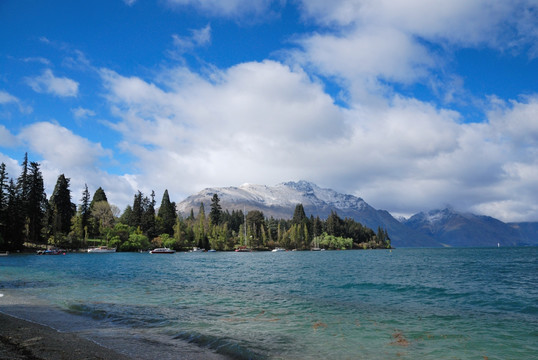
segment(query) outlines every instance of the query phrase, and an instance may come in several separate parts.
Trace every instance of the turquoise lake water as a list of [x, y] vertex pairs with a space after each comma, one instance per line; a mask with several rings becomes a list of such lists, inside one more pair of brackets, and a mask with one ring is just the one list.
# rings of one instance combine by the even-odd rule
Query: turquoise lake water
[[[21, 316], [41, 316], [38, 320], [64, 330], [78, 331], [133, 356], [146, 359], [154, 358], [156, 349], [166, 347], [159, 359], [174, 358], [175, 351], [188, 343], [202, 349], [234, 358], [275, 359], [538, 359], [538, 248], [475, 248], [471, 249], [407, 249], [360, 251], [218, 253], [178, 253], [171, 255], [156, 255], [133, 253], [99, 254], [70, 254], [62, 256], [11, 255], [0, 259], [0, 311]], [[133, 342], [140, 344], [133, 355]], [[56, 315], [47, 317], [45, 308]]]

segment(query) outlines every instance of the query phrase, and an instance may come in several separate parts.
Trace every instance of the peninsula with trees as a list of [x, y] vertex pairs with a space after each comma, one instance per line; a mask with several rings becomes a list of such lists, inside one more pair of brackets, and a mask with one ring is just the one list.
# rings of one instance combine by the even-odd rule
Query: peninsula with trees
[[292, 219], [266, 217], [261, 210], [223, 210], [218, 195], [214, 193], [209, 204], [200, 203], [198, 209], [192, 209], [186, 217], [177, 212], [175, 202], [171, 201], [166, 189], [157, 208], [154, 191], [148, 196], [139, 191], [134, 195], [132, 205], [128, 205], [122, 212], [114, 205], [109, 203], [104, 189], [98, 188], [92, 196], [86, 184], [78, 204], [73, 203], [70, 187], [70, 179], [63, 174], [59, 175], [52, 194], [47, 198], [39, 162], [29, 162], [27, 153], [22, 163], [22, 171], [17, 179], [10, 178], [4, 163], [0, 164], [0, 250], [19, 251], [40, 249], [48, 247], [76, 250], [102, 245], [114, 247], [119, 251], [138, 251], [161, 247], [166, 247], [179, 251], [185, 251], [196, 247], [208, 250], [231, 251], [240, 247], [246, 247], [256, 250], [270, 250], [278, 247], [290, 250], [308, 250], [315, 247], [329, 250], [391, 248], [391, 241], [386, 229], [379, 228], [375, 231], [350, 218], [342, 218], [333, 210], [326, 219], [306, 215], [302, 204], [297, 204]]

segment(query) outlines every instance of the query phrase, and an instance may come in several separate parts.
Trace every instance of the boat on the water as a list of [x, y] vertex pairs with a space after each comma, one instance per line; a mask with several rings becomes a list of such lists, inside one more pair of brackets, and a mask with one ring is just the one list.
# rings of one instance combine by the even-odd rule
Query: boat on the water
[[152, 250], [148, 253], [153, 254], [174, 254], [176, 251], [172, 249], [168, 248], [157, 248]]
[[235, 252], [250, 252], [253, 251], [249, 248], [245, 246], [241, 246], [236, 249], [235, 248]]
[[274, 252], [285, 252], [286, 250], [286, 249], [278, 247], [275, 248], [271, 251]]
[[9, 255], [9, 251], [4, 251], [6, 252], [0, 252], [0, 256], [8, 256]]
[[46, 250], [38, 250], [36, 254], [39, 255], [66, 255], [66, 251], [61, 249], [48, 249]]
[[205, 250], [205, 249], [197, 247], [192, 247], [194, 248], [190, 251], [188, 252], [204, 252]]
[[87, 252], [90, 253], [112, 253], [116, 252], [116, 248], [112, 248], [105, 246], [101, 246], [97, 247], [94, 247], [88, 248]]

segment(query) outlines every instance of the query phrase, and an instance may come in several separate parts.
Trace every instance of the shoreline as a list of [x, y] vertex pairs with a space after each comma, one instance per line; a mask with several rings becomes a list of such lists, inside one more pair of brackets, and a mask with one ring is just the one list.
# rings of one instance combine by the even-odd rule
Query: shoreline
[[129, 360], [131, 358], [91, 341], [71, 332], [60, 332], [50, 327], [22, 319], [0, 312], [0, 352], [0, 359], [29, 360], [74, 360], [89, 359], [111, 360], [115, 359], [122, 360]]

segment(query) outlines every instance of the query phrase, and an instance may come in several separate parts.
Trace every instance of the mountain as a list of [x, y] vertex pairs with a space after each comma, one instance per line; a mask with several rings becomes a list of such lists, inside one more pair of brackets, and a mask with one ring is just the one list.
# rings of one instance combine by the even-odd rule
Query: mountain
[[516, 246], [524, 243], [520, 232], [515, 227], [494, 218], [487, 216], [482, 216], [469, 213], [462, 213], [447, 208], [442, 210], [433, 210], [426, 213], [424, 212], [418, 213], [402, 223], [410, 228], [432, 237], [441, 243], [445, 246], [463, 247], [478, 246], [497, 246], [498, 242], [501, 246]]
[[509, 223], [509, 225], [517, 231], [520, 235], [523, 245], [530, 245], [534, 246], [538, 245], [538, 222], [522, 222], [518, 223]]
[[349, 217], [376, 231], [380, 227], [387, 230], [394, 247], [437, 247], [442, 245], [429, 235], [408, 227], [390, 215], [387, 211], [374, 209], [361, 198], [351, 195], [342, 194], [330, 189], [324, 189], [306, 181], [280, 183], [275, 186], [245, 184], [239, 187], [207, 188], [196, 194], [190, 196], [178, 204], [178, 211], [184, 215], [188, 215], [192, 209], [196, 214], [202, 202], [208, 208], [214, 193], [218, 195], [222, 209], [229, 210], [258, 210], [263, 212], [266, 217], [290, 219], [297, 204], [301, 203], [307, 216], [313, 215], [325, 219], [334, 210], [341, 218]]
[[334, 210], [342, 218], [349, 217], [376, 231], [380, 227], [387, 230], [394, 247], [438, 247], [445, 246], [452, 247], [497, 246], [498, 242], [502, 246], [538, 245], [538, 223], [534, 222], [508, 224], [492, 217], [458, 212], [449, 208], [418, 213], [407, 219], [396, 220], [388, 211], [375, 209], [359, 197], [339, 193], [330, 189], [325, 189], [306, 181], [280, 183], [275, 186], [245, 184], [239, 187], [209, 188], [189, 197], [178, 204], [178, 211], [186, 216], [192, 209], [197, 213], [201, 203], [209, 207], [213, 194], [218, 194], [223, 210], [260, 210], [268, 217], [291, 219], [297, 204], [302, 203], [307, 216], [313, 215], [325, 219]]

